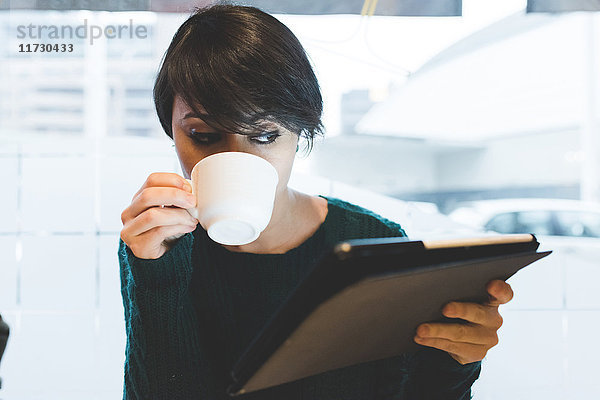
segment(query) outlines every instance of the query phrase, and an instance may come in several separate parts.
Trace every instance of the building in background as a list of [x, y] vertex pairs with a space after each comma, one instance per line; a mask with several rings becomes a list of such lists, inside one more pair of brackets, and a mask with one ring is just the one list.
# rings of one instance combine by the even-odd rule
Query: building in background
[[[86, 11], [75, 11], [67, 12], [21, 10], [0, 13], [0, 40], [7, 46], [0, 46], [0, 63], [3, 69], [0, 78], [0, 126], [4, 131], [83, 136], [107, 135], [112, 136], [129, 135], [150, 137], [160, 135], [159, 126], [152, 101], [152, 87], [158, 63], [162, 54], [162, 48], [155, 46], [156, 16], [152, 13], [102, 14]], [[143, 26], [147, 32], [144, 38], [130, 37], [124, 33], [119, 39], [95, 40], [90, 44], [90, 26], [128, 25], [131, 19], [133, 26]], [[59, 44], [72, 44], [73, 51], [41, 53], [28, 51], [26, 46], [40, 43]], [[37, 27], [53, 25], [63, 30], [70, 36], [65, 40], [50, 39], [48, 27], [39, 31]], [[19, 32], [25, 32], [26, 38], [18, 38]], [[81, 29], [77, 34], [76, 29], [85, 25], [87, 30]], [[33, 25], [31, 36], [28, 30], [29, 25]]]

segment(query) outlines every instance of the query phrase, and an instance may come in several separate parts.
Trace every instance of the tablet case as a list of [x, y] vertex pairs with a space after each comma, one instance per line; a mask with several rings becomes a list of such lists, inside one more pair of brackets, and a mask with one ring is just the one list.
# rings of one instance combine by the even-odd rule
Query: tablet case
[[485, 302], [488, 298], [485, 286], [492, 279], [506, 280], [522, 268], [552, 252], [536, 252], [539, 244], [533, 235], [505, 235], [493, 237], [431, 242], [411, 241], [401, 238], [351, 240], [340, 244], [318, 264], [290, 296], [252, 343], [233, 368], [231, 384], [227, 392], [233, 396], [296, 380], [330, 370], [389, 357], [416, 350], [419, 346], [413, 340], [418, 324], [429, 321], [451, 321], [441, 314], [442, 307], [450, 301]]

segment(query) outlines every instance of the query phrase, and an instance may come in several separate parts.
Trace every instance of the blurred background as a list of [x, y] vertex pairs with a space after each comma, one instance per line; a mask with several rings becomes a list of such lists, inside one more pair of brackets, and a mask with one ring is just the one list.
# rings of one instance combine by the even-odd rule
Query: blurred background
[[[595, 399], [600, 391], [597, 363], [600, 351], [595, 345], [600, 327], [599, 266], [600, 252], [600, 13], [600, 1], [518, 0], [259, 1], [243, 1], [273, 13], [298, 36], [312, 60], [324, 95], [326, 134], [309, 156], [298, 156], [290, 185], [309, 193], [329, 195], [360, 204], [402, 224], [412, 239], [482, 234], [536, 232], [542, 248], [556, 250], [553, 255], [521, 271], [509, 280], [515, 291], [514, 301], [500, 308], [505, 321], [500, 331], [500, 344], [489, 352], [473, 391], [475, 399]], [[162, 131], [153, 107], [152, 86], [162, 57], [176, 30], [194, 7], [209, 1], [83, 1], [0, 0], [0, 255], [0, 312], [12, 331], [0, 368], [0, 399], [113, 399], [122, 397], [125, 338], [117, 255], [122, 211], [151, 172], [182, 172], [170, 140]], [[51, 51], [33, 51], [40, 43], [59, 45]]]

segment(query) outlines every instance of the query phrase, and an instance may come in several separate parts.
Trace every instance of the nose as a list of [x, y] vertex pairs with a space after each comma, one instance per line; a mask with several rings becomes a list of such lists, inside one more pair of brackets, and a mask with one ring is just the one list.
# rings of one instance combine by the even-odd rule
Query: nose
[[250, 148], [248, 141], [248, 138], [244, 135], [238, 134], [234, 134], [230, 133], [230, 134], [225, 135], [225, 141], [227, 149], [226, 151], [237, 152], [244, 152], [249, 150]]
[[218, 146], [215, 146], [214, 151], [210, 153], [213, 154], [224, 152], [243, 152], [252, 153], [253, 148], [246, 135], [232, 133], [228, 133], [223, 136], [222, 140], [218, 144]]

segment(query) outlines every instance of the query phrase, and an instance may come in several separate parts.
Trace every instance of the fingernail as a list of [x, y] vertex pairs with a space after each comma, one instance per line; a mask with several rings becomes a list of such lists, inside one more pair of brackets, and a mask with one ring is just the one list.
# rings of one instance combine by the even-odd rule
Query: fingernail
[[191, 193], [192, 191], [192, 187], [188, 181], [186, 180], [183, 185], [183, 189]]

